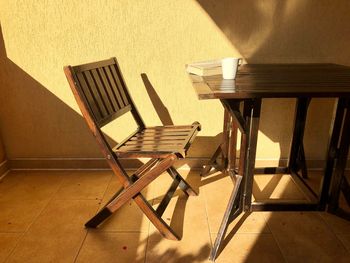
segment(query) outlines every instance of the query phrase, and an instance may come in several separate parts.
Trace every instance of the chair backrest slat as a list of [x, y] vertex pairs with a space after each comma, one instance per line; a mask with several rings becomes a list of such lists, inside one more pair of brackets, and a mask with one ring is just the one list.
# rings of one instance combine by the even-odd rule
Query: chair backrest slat
[[120, 94], [119, 88], [116, 83], [111, 72], [110, 67], [106, 66], [108, 67], [104, 67], [105, 72], [106, 72], [109, 83], [111, 86], [117, 99], [120, 106], [120, 108], [122, 108], [126, 105], [125, 104]]
[[93, 114], [96, 119], [100, 119], [103, 118], [102, 113], [99, 107], [98, 108], [98, 103], [97, 99], [89, 87], [83, 74], [82, 75], [81, 73], [76, 75], [77, 79], [79, 82], [81, 89], [81, 91], [85, 97], [91, 109]]
[[116, 82], [121, 95], [123, 99], [125, 105], [126, 105], [130, 104], [129, 99], [127, 97], [125, 90], [125, 84], [121, 82], [121, 79], [120, 72], [117, 72], [116, 67], [116, 65], [111, 65], [110, 67], [113, 77]]
[[111, 100], [109, 96], [106, 91], [106, 89], [102, 82], [102, 80], [96, 69], [92, 69], [94, 70], [91, 70], [93, 80], [94, 80], [96, 86], [101, 87], [98, 89], [100, 92], [101, 97], [102, 95], [102, 100], [107, 111], [109, 115], [115, 112], [113, 105], [111, 104]]
[[98, 68], [97, 70], [101, 80], [109, 99], [111, 105], [114, 111], [119, 111], [117, 110], [122, 109], [117, 101], [117, 98], [106, 76], [106, 72], [105, 72], [104, 68]]
[[77, 66], [69, 67], [73, 76], [76, 89], [80, 96], [84, 96], [85, 100], [93, 118], [97, 125], [101, 127], [118, 117], [130, 111], [140, 127], [144, 126], [143, 122], [129, 94], [118, 65], [116, 59], [111, 59]]

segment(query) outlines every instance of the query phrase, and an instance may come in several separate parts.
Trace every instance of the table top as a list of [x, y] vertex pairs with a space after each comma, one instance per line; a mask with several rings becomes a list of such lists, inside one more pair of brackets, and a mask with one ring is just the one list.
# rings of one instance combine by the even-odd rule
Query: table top
[[199, 99], [240, 99], [263, 98], [283, 98], [312, 97], [350, 97], [350, 67], [334, 64], [244, 64], [239, 67], [235, 80], [226, 80], [222, 79], [222, 75], [207, 76], [203, 77], [191, 74], [189, 74], [191, 80]]

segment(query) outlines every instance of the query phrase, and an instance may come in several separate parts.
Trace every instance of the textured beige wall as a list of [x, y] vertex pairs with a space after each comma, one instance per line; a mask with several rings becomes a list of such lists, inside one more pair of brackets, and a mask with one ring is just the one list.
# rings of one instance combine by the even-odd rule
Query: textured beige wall
[[[0, 41], [0, 78], [2, 82], [0, 102], [0, 125], [9, 158], [34, 157], [100, 157], [99, 152], [81, 117], [62, 70], [62, 65], [83, 63], [116, 56], [121, 66], [125, 79], [146, 123], [150, 125], [161, 124], [160, 118], [166, 123], [185, 124], [198, 119], [204, 127], [192, 150], [191, 156], [209, 156], [219, 141], [222, 127], [222, 106], [216, 101], [198, 101], [184, 70], [184, 64], [193, 61], [230, 56], [243, 56], [247, 62], [330, 62], [350, 65], [350, 30], [349, 1], [284, 1], [199, 1], [189, 0], [167, 1], [162, 0], [144, 1], [28, 1], [0, 0], [0, 19], [2, 30]], [[287, 156], [294, 109], [294, 100], [264, 100], [259, 137], [258, 159], [274, 159]], [[312, 159], [323, 159], [333, 104], [333, 100], [312, 101], [305, 138], [307, 156]], [[127, 131], [122, 131], [114, 136], [115, 127], [104, 130], [113, 140], [118, 141]], [[153, 86], [146, 89], [140, 76], [144, 72]], [[128, 117], [120, 122], [128, 123]]]

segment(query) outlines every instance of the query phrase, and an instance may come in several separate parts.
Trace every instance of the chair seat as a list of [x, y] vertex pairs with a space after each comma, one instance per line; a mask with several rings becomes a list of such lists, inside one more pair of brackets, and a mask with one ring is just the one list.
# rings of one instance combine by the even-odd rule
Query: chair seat
[[147, 127], [140, 131], [136, 132], [126, 140], [115, 147], [114, 151], [118, 157], [131, 158], [162, 158], [170, 154], [177, 154], [179, 158], [184, 158], [189, 147], [194, 139], [196, 134], [200, 129], [200, 124], [196, 122], [191, 125], [177, 126], [163, 126]]

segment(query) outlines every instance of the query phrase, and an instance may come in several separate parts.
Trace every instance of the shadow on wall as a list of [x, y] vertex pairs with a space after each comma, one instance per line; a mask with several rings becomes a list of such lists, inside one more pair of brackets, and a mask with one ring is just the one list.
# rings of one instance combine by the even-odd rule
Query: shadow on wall
[[[336, 63], [350, 65], [350, 50], [348, 46], [350, 39], [350, 32], [348, 11], [350, 7], [350, 1], [340, 1], [335, 5], [331, 5], [325, 1], [271, 1], [267, 2], [250, 0], [246, 1], [231, 1], [197, 0], [198, 3], [241, 54], [248, 63]], [[260, 131], [273, 141], [280, 144], [280, 152], [281, 158], [287, 157], [289, 152], [290, 139], [292, 127], [291, 123], [293, 119], [295, 100], [290, 99], [280, 100], [269, 99], [263, 102]], [[319, 160], [324, 158], [326, 149], [323, 145], [327, 145], [329, 126], [332, 116], [332, 109], [335, 101], [331, 99], [314, 99], [310, 105], [305, 135], [305, 145], [306, 155]]]
[[336, 5], [332, 5], [325, 1], [271, 1], [267, 2], [250, 0], [246, 1], [232, 1], [196, 0], [212, 19], [229, 40], [249, 63], [264, 62], [270, 63], [285, 62], [333, 62], [345, 64], [350, 64], [350, 52], [348, 45], [350, 38], [349, 18], [348, 13], [350, 6], [349, 1], [338, 1]]
[[[16, 158], [48, 158], [53, 157], [68, 158], [83, 157], [94, 158], [98, 158], [102, 157], [98, 149], [98, 147], [82, 116], [74, 111], [38, 82], [20, 68], [7, 57], [4, 41], [0, 26], [0, 49], [1, 73], [0, 122], [1, 131], [9, 159], [13, 158], [12, 152], [16, 152]], [[42, 155], [38, 156], [28, 155], [28, 149], [36, 149], [42, 148]], [[62, 136], [52, 137], [46, 135], [49, 134], [57, 134], [57, 129]], [[20, 131], [16, 132], [19, 126], [27, 132]], [[111, 144], [117, 143], [107, 136]]]
[[[190, 148], [188, 155], [190, 157], [202, 158], [206, 158], [214, 152], [216, 148], [221, 142], [222, 133], [220, 133], [215, 136], [200, 136], [200, 134], [197, 136], [193, 144]], [[155, 89], [148, 77], [146, 73], [142, 73], [141, 76], [143, 82], [148, 95], [155, 110], [163, 126], [164, 125], [174, 125], [174, 123], [168, 109], [164, 104]], [[186, 103], [185, 97], [183, 102]], [[190, 124], [188, 123], [184, 123], [185, 125]], [[218, 117], [221, 118], [221, 116]]]
[[[0, 123], [1, 130], [9, 159], [20, 158], [99, 158], [103, 157], [100, 153], [96, 142], [88, 129], [82, 116], [73, 110], [53, 94], [14, 63], [7, 56], [4, 41], [0, 26], [0, 48], [1, 74]], [[172, 125], [173, 121], [167, 108], [163, 103], [151, 83], [146, 74], [142, 74], [142, 78], [153, 105], [163, 125]], [[220, 141], [220, 133], [216, 136], [198, 137], [195, 143], [189, 152], [189, 156], [206, 158], [209, 153], [213, 152]], [[114, 146], [117, 142], [106, 135], [107, 139]], [[206, 153], [203, 153], [202, 145], [206, 144]], [[135, 160], [135, 167], [142, 163]], [[55, 137], [46, 136], [54, 133]], [[64, 88], [69, 89], [68, 84]]]

